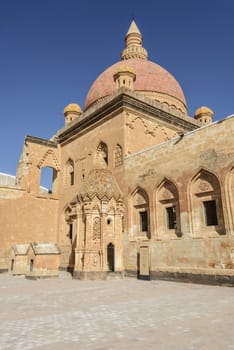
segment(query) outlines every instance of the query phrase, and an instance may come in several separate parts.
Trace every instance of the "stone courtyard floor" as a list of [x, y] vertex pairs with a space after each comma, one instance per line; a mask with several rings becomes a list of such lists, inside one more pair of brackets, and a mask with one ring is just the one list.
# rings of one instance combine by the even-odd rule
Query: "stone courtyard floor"
[[234, 288], [160, 281], [142, 281], [126, 278], [122, 280], [96, 281], [82, 281], [72, 280], [69, 274], [61, 273], [59, 278], [33, 281], [20, 277], [12, 277], [6, 274], [0, 274], [0, 350], [26, 350], [30, 349], [43, 350], [79, 349], [112, 350], [137, 350], [141, 349], [178, 350], [229, 350], [234, 349]]

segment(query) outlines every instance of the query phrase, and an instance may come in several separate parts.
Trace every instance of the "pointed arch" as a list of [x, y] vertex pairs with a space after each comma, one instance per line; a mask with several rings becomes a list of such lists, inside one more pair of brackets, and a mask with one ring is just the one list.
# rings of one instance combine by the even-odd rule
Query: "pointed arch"
[[106, 143], [102, 141], [100, 141], [97, 147], [96, 156], [96, 160], [100, 161], [98, 162], [104, 161], [104, 164], [107, 165], [108, 165], [108, 147]]
[[219, 234], [225, 234], [225, 229], [223, 213], [222, 199], [221, 194], [220, 183], [218, 177], [212, 172], [203, 168], [201, 168], [192, 178], [190, 182], [189, 190], [190, 204], [190, 216], [192, 231], [194, 236], [198, 237], [209, 236], [213, 236]]
[[146, 191], [142, 188], [138, 186], [137, 186], [132, 193], [130, 203], [131, 201], [131, 230], [130, 228], [132, 239], [136, 239], [138, 237], [146, 238], [150, 239], [150, 226], [149, 203], [149, 197]]
[[43, 193], [45, 192], [45, 188], [48, 189], [48, 193], [53, 193], [53, 194], [57, 192], [58, 173], [60, 169], [60, 167], [57, 158], [55, 154], [52, 150], [47, 150], [44, 154], [42, 158], [40, 160], [37, 165], [40, 171], [40, 185], [39, 190], [42, 194]]
[[55, 153], [51, 150], [47, 150], [44, 154], [43, 156], [38, 163], [37, 166], [40, 170], [41, 167], [50, 167], [56, 169], [58, 171], [60, 170], [60, 166], [56, 156]]
[[157, 230], [159, 237], [164, 238], [168, 238], [181, 237], [180, 207], [179, 200], [179, 195], [177, 187], [173, 181], [165, 177], [159, 184], [156, 189], [156, 214]]

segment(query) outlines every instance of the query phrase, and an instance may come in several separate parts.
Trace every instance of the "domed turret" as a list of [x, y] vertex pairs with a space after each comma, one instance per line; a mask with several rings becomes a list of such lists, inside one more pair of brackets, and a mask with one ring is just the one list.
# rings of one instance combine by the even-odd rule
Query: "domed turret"
[[209, 108], [205, 106], [201, 106], [203, 107], [198, 108], [195, 112], [194, 118], [199, 121], [203, 124], [205, 125], [206, 124], [212, 123], [213, 115], [214, 117], [214, 112]]
[[124, 66], [119, 66], [117, 71], [116, 72], [113, 77], [115, 82], [116, 82], [116, 87], [117, 89], [123, 87], [123, 86], [128, 87], [128, 88], [133, 90], [134, 88], [134, 82], [136, 78], [136, 75], [134, 69], [130, 67], [123, 65]]
[[79, 105], [74, 103], [70, 104], [68, 104], [64, 109], [65, 125], [66, 125], [75, 119], [79, 117], [79, 116], [82, 112], [82, 111]]
[[[142, 36], [135, 22], [133, 20], [125, 37], [126, 46], [121, 55], [122, 60], [114, 64], [108, 68], [95, 80], [86, 97], [85, 105], [85, 109], [89, 108], [94, 103], [101, 100], [107, 96], [112, 95], [116, 90], [119, 75], [122, 75], [122, 87], [124, 79], [123, 74], [128, 72], [122, 72], [121, 67], [129, 67], [134, 71], [135, 77], [133, 77], [134, 84], [129, 87], [138, 92], [142, 93], [142, 95], [165, 104], [181, 111], [186, 114], [187, 112], [187, 107], [185, 98], [182, 90], [179, 84], [176, 80], [170, 73], [160, 66], [152, 62], [147, 59], [148, 55], [146, 50], [142, 46]], [[116, 76], [117, 72], [121, 74]]]

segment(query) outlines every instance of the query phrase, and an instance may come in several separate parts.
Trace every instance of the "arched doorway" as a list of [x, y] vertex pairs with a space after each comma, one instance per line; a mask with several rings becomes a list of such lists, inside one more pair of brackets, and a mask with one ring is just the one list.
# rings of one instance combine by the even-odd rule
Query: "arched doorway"
[[114, 245], [112, 243], [108, 243], [110, 244], [107, 247], [107, 260], [108, 270], [114, 272], [115, 267], [114, 264]]

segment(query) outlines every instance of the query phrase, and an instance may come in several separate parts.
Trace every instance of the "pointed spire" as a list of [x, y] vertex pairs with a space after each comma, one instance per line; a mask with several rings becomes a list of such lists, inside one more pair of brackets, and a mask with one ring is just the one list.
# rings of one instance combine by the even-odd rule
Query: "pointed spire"
[[123, 50], [121, 56], [122, 60], [125, 60], [133, 58], [146, 59], [148, 58], [148, 54], [146, 50], [142, 47], [142, 35], [134, 20], [133, 19], [131, 23], [125, 38], [126, 48]]
[[134, 18], [131, 23], [127, 33], [126, 36], [133, 33], [136, 33], [141, 35], [141, 33], [134, 20]]

